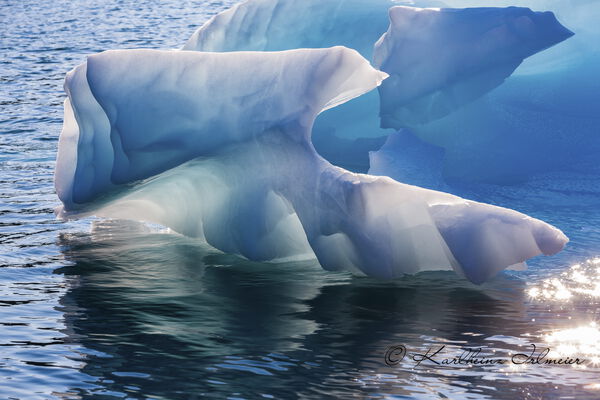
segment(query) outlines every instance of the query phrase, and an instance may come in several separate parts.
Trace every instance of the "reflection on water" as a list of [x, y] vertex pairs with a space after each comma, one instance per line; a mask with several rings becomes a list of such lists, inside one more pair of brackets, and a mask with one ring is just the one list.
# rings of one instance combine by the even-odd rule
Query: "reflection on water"
[[[571, 357], [582, 356], [589, 360], [591, 366], [596, 367], [600, 365], [600, 331], [595, 322], [591, 322], [590, 324], [574, 328], [566, 329], [555, 331], [545, 337], [547, 343], [555, 346], [554, 350], [558, 356], [563, 357], [569, 356]], [[584, 364], [583, 368], [588, 367]]]
[[572, 301], [595, 301], [597, 305], [600, 300], [600, 258], [594, 258], [580, 264], [575, 264], [558, 276], [543, 280], [542, 283], [532, 287], [528, 292], [531, 297], [535, 299], [546, 299]]
[[[481, 355], [508, 358], [513, 354], [527, 351], [531, 343], [587, 358], [598, 355], [597, 327], [589, 325], [587, 330], [567, 331], [594, 310], [583, 307], [577, 312], [565, 313], [551, 302], [531, 300], [524, 282], [505, 275], [479, 288], [447, 272], [427, 273], [390, 283], [325, 271], [311, 261], [280, 264], [258, 264], [223, 254], [178, 235], [130, 222], [97, 221], [91, 234], [61, 234], [59, 243], [65, 256], [72, 265], [56, 271], [65, 276], [68, 289], [60, 299], [68, 342], [82, 349], [79, 356], [70, 355], [91, 387], [72, 386], [72, 394], [188, 399], [205, 395], [255, 398], [259, 395], [279, 397], [365, 396], [380, 398], [392, 395], [432, 398], [442, 396], [468, 398], [545, 398], [558, 388], [563, 395], [593, 398], [599, 370], [590, 362], [583, 371], [568, 366], [485, 366], [421, 364], [417, 369], [409, 358], [391, 368], [383, 362], [387, 347], [402, 343], [412, 352], [425, 352], [428, 348], [446, 345], [442, 353], [449, 357], [460, 354], [463, 347], [482, 348]], [[581, 339], [578, 345], [570, 342], [573, 335]], [[559, 314], [566, 323], [556, 325]]]

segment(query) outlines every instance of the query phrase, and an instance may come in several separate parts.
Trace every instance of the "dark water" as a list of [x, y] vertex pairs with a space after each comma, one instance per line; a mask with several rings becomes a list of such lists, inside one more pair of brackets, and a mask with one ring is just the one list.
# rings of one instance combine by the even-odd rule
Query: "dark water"
[[[529, 271], [503, 274], [483, 287], [474, 286], [449, 273], [427, 273], [389, 283], [323, 271], [313, 262], [259, 264], [222, 254], [203, 245], [155, 227], [116, 221], [85, 221], [62, 223], [54, 219], [53, 208], [59, 204], [51, 186], [55, 154], [61, 124], [64, 74], [90, 54], [104, 49], [144, 47], [179, 48], [199, 24], [228, 5], [220, 2], [164, 1], [65, 1], [41, 2], [4, 0], [0, 5], [0, 189], [0, 398], [37, 399], [60, 398], [192, 399], [206, 396], [218, 398], [444, 398], [477, 399], [600, 398], [600, 330], [598, 326], [600, 296], [600, 215], [598, 174], [544, 177], [523, 187], [479, 190], [468, 196], [513, 207], [561, 227], [572, 239], [567, 249], [559, 255], [534, 260]], [[548, 365], [436, 365], [428, 361], [417, 366], [410, 356], [445, 345], [438, 359], [458, 356], [463, 347], [482, 348], [482, 357], [509, 359], [515, 354], [530, 351], [529, 343], [550, 347], [552, 357], [579, 357], [587, 361], [582, 366]], [[384, 363], [387, 348], [404, 344], [410, 354], [392, 368]]]

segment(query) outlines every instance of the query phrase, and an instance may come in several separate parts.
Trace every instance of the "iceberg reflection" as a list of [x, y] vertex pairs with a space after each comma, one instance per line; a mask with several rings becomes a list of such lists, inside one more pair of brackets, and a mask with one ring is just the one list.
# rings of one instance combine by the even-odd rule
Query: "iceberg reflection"
[[263, 394], [280, 397], [326, 393], [344, 397], [350, 396], [460, 394], [467, 398], [499, 398], [497, 389], [514, 398], [526, 389], [549, 395], [558, 376], [562, 390], [586, 391], [594, 369], [574, 375], [572, 368], [552, 367], [551, 372], [530, 366], [515, 371], [491, 366], [428, 368], [417, 371], [402, 365], [397, 368], [386, 367], [383, 358], [387, 347], [399, 343], [414, 351], [444, 345], [453, 353], [464, 347], [482, 347], [484, 354], [497, 357], [523, 351], [530, 342], [544, 343], [544, 333], [558, 331], [555, 315], [535, 302], [529, 303], [525, 283], [508, 276], [498, 277], [480, 288], [448, 272], [425, 272], [389, 283], [339, 272], [325, 272], [313, 261], [261, 264], [227, 255], [182, 236], [136, 223], [109, 220], [96, 222], [90, 234], [63, 234], [58, 242], [70, 265], [57, 271], [65, 276], [69, 288], [60, 301], [69, 341], [80, 346], [85, 357], [81, 372], [95, 379], [96, 389], [74, 389], [84, 396], [105, 391], [124, 394], [187, 399], [209, 393], [250, 398]]

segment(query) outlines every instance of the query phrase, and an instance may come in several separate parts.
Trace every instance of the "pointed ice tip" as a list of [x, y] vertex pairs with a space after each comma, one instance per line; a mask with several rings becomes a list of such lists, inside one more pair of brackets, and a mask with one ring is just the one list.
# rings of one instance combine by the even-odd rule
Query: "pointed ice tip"
[[567, 28], [563, 25], [559, 21], [554, 13], [550, 11], [546, 11], [544, 12], [536, 12], [540, 19], [540, 25], [542, 29], [546, 28], [541, 32], [549, 44], [545, 48], [551, 47], [566, 40], [574, 35], [575, 33]]
[[552, 226], [546, 226], [552, 229], [545, 229], [541, 234], [537, 235], [536, 240], [538, 246], [544, 255], [553, 255], [561, 251], [569, 241], [569, 238], [560, 230]]

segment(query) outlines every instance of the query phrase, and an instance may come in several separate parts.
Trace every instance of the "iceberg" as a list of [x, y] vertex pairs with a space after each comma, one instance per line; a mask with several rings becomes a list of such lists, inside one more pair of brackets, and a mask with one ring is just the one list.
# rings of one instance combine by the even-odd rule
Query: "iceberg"
[[[59, 144], [56, 179], [58, 196], [69, 209], [81, 203], [86, 203], [116, 186], [148, 178], [197, 157], [213, 155], [225, 146], [244, 142], [264, 131], [287, 124], [296, 130], [296, 136], [309, 135], [312, 118], [320, 112], [374, 88], [387, 75], [374, 69], [353, 50], [337, 47], [329, 50], [309, 50], [274, 53], [243, 52], [235, 53], [173, 52], [142, 50], [136, 51], [110, 51], [89, 57], [87, 62], [67, 74], [65, 87], [68, 97], [65, 107], [65, 121]], [[312, 81], [324, 86], [317, 90]], [[289, 131], [288, 136], [300, 141]]]
[[445, 153], [443, 148], [422, 141], [406, 129], [402, 129], [387, 136], [383, 145], [376, 151], [369, 152], [369, 166], [368, 175], [388, 176], [397, 181], [439, 191], [450, 192], [451, 188], [446, 183], [442, 173]]
[[398, 129], [436, 120], [450, 114], [502, 84], [526, 58], [569, 38], [574, 34], [562, 26], [551, 12], [534, 12], [527, 8], [510, 7], [506, 8], [424, 9], [405, 7], [394, 7], [389, 10], [390, 24], [388, 31], [375, 44], [373, 66], [391, 75], [379, 88], [381, 101], [380, 112], [381, 127]]
[[524, 7], [451, 9], [439, 7], [460, 6], [460, 2], [365, 0], [306, 0], [299, 2], [292, 0], [247, 0], [217, 15], [197, 30], [184, 46], [184, 50], [207, 51], [274, 51], [298, 48], [316, 48], [340, 45], [355, 49], [375, 66], [390, 75], [380, 88], [321, 114], [314, 124], [313, 137], [318, 152], [331, 162], [358, 172], [366, 172], [369, 168], [368, 151], [377, 151], [394, 130], [438, 119], [457, 110], [497, 87], [528, 57], [568, 38], [573, 34], [561, 25], [551, 12], [534, 12]]
[[427, 270], [452, 269], [476, 284], [486, 281], [506, 267], [521, 268], [525, 260], [540, 254], [552, 254], [560, 251], [568, 240], [559, 229], [510, 209], [469, 201], [452, 195], [403, 184], [388, 178], [349, 172], [326, 161], [313, 148], [310, 131], [318, 114], [375, 89], [388, 75], [375, 69], [358, 52], [340, 46], [322, 49], [302, 49], [274, 52], [241, 52], [219, 53], [190, 51], [114, 50], [94, 55], [66, 76], [65, 122], [60, 138], [55, 177], [56, 190], [63, 205], [56, 211], [61, 218], [75, 218], [91, 215], [159, 223], [187, 236], [198, 238], [221, 250], [257, 261], [315, 257], [326, 270], [345, 270], [380, 278], [391, 278]]
[[[196, 30], [184, 46], [182, 50], [227, 52], [232, 51], [277, 51], [301, 48], [325, 48], [339, 45], [354, 49], [367, 59], [371, 59], [374, 44], [389, 27], [388, 10], [398, 3], [393, 0], [306, 0], [301, 2], [290, 0], [249, 0], [240, 3], [216, 15]], [[439, 2], [421, 1], [420, 4], [440, 4]]]
[[[184, 46], [182, 50], [227, 52], [232, 51], [277, 51], [301, 48], [321, 48], [341, 45], [356, 50], [367, 59], [371, 59], [375, 43], [388, 28], [389, 24], [388, 10], [398, 3], [393, 0], [305, 0], [301, 1], [287, 0], [248, 0], [218, 14], [196, 30]], [[392, 130], [379, 128], [379, 95], [375, 90], [321, 114], [313, 127], [313, 138], [317, 150], [329, 160], [357, 171], [367, 172], [368, 166], [368, 150], [378, 150], [382, 143], [377, 137], [389, 134]], [[442, 3], [434, 1], [419, 1], [423, 6], [437, 6]], [[372, 144], [370, 140], [353, 143], [356, 138], [376, 138]]]
[[[551, 10], [575, 36], [545, 51], [529, 57], [500, 85], [476, 99], [435, 120], [420, 118], [390, 108], [388, 121], [391, 125], [404, 127], [404, 134], [414, 134], [415, 139], [441, 149], [443, 161], [437, 170], [431, 170], [432, 178], [442, 175], [447, 182], [485, 183], [518, 185], [546, 173], [570, 172], [584, 176], [598, 170], [597, 158], [600, 153], [600, 112], [600, 81], [597, 74], [600, 69], [600, 28], [596, 22], [600, 14], [600, 3], [596, 1], [520, 0], [479, 1], [469, 0], [447, 0], [448, 4], [457, 8], [491, 4], [498, 6], [513, 5]], [[403, 176], [391, 160], [391, 147], [378, 155], [377, 173], [392, 176]], [[396, 159], [407, 157], [400, 148], [394, 151]], [[390, 161], [386, 170], [382, 161]], [[398, 100], [391, 98], [390, 104]], [[554, 29], [556, 35], [561, 29]]]

